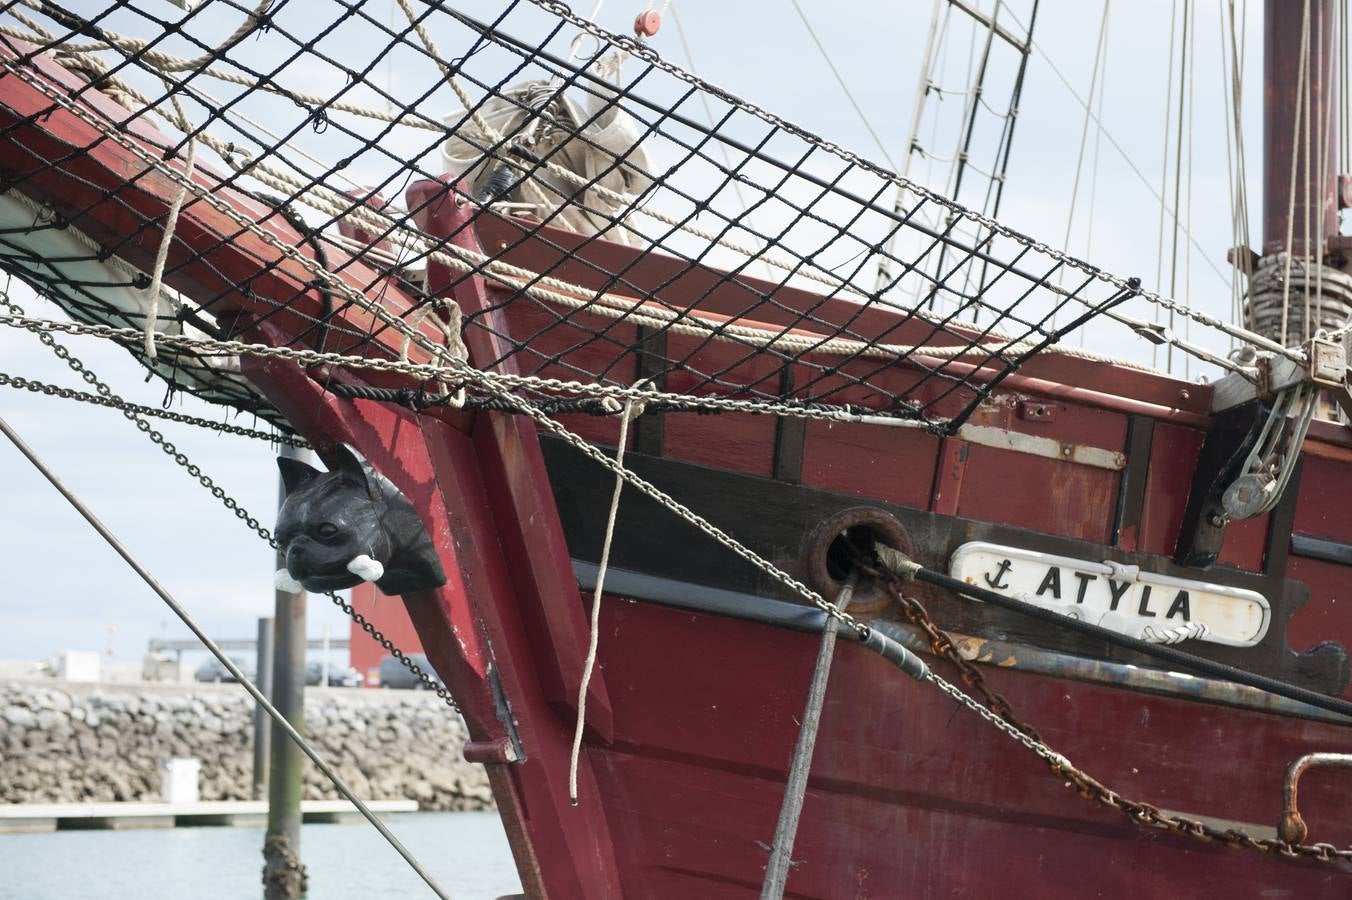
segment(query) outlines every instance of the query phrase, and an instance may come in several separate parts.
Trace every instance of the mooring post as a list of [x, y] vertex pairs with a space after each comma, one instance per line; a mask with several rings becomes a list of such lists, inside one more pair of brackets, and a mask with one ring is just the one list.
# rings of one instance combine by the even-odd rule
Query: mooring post
[[[251, 800], [263, 800], [267, 795], [268, 773], [271, 738], [270, 720], [262, 706], [256, 704], [254, 714], [254, 734], [253, 775], [251, 791]], [[256, 644], [256, 683], [267, 698], [271, 701], [274, 636], [274, 619], [270, 617], [259, 617]]]
[[[306, 873], [300, 857], [300, 837], [304, 758], [298, 746], [287, 737], [278, 724], [272, 723], [268, 788], [268, 822], [264, 847], [264, 873], [265, 900], [294, 900], [303, 896], [306, 890]], [[275, 594], [273, 666], [271, 703], [299, 733], [304, 733], [304, 701], [306, 638], [306, 593], [291, 593], [278, 589]], [[305, 460], [306, 452], [282, 445], [282, 455]], [[284, 568], [285, 559], [278, 553], [276, 569]], [[285, 499], [285, 489], [282, 485], [280, 501]]]

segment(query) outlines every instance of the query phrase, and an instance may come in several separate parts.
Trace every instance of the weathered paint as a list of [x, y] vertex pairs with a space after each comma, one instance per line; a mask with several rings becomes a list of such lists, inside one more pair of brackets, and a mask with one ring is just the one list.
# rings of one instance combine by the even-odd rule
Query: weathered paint
[[[816, 639], [767, 626], [646, 604], [604, 603], [599, 669], [611, 709], [588, 732], [580, 771], [582, 804], [568, 806], [564, 776], [571, 717], [565, 702], [585, 612], [574, 588], [554, 593], [528, 582], [558, 560], [531, 558], [528, 525], [549, 511], [531, 456], [529, 432], [496, 416], [416, 415], [375, 402], [337, 400], [292, 363], [250, 361], [246, 372], [321, 449], [339, 439], [353, 442], [410, 497], [428, 523], [449, 574], [445, 589], [403, 598], [429, 655], [461, 703], [474, 741], [522, 748], [526, 760], [488, 766], [527, 892], [556, 898], [624, 896], [744, 896], [758, 886], [796, 728]], [[976, 896], [1028, 886], [1042, 896], [1346, 896], [1349, 871], [1226, 849], [1139, 828], [1118, 814], [1087, 803], [1009, 739], [927, 687], [900, 678], [877, 658], [846, 645], [832, 679], [790, 887], [798, 896]], [[993, 684], [1062, 752], [1123, 792], [1173, 808], [1239, 821], [1270, 821], [1276, 771], [1304, 753], [1346, 749], [1348, 731], [1336, 725], [1021, 670], [1017, 665], [991, 670]], [[1124, 446], [1126, 414], [1156, 417], [1139, 548], [1171, 551], [1210, 400], [1210, 390], [1158, 375], [1045, 353], [1003, 386], [1060, 404], [1053, 420], [1008, 422], [1032, 436], [1115, 451]], [[135, 234], [127, 259], [145, 268], [161, 237], [143, 221], [161, 221], [171, 185], [66, 113], [37, 118], [47, 104], [12, 77], [0, 77], [0, 121], [10, 145], [33, 153], [0, 153], [0, 162], [97, 240]], [[982, 521], [1108, 545], [1120, 476], [1114, 471], [954, 441], [897, 445], [895, 466], [913, 472], [929, 505]], [[611, 272], [623, 268], [678, 302], [714, 288], [706, 308], [731, 316], [756, 302], [749, 280], [559, 231], [509, 249], [509, 258], [584, 284], [605, 276], [563, 255], [573, 246]], [[242, 283], [313, 318], [324, 311], [305, 269], [254, 238], [217, 246], [201, 265], [171, 255], [170, 285], [244, 314], [268, 312], [272, 306], [235, 288]], [[821, 319], [902, 341], [925, 336], [927, 325], [786, 288], [756, 313], [783, 324], [811, 304]], [[1352, 641], [1352, 625], [1334, 605], [1346, 581], [1344, 567], [1293, 558], [1287, 571], [1309, 564], [1310, 613], [1321, 615], [1324, 638]], [[1347, 471], [1345, 438], [1315, 428], [1311, 453], [1334, 466], [1312, 508], [1322, 509], [1330, 539], [1352, 540], [1335, 517]], [[1322, 840], [1352, 841], [1352, 817], [1336, 785], [1311, 772], [1304, 805]], [[237, 226], [206, 204], [192, 204], [184, 213], [176, 236], [211, 246]], [[405, 312], [412, 301], [379, 273], [339, 260], [356, 287], [377, 286], [392, 312]], [[314, 325], [289, 309], [251, 333], [285, 344]], [[738, 469], [769, 478], [771, 459], [751, 433], [733, 455]], [[524, 323], [530, 304], [510, 304], [504, 314], [514, 337], [551, 339]], [[876, 377], [881, 388], [895, 392], [916, 383], [916, 370], [896, 365]], [[808, 431], [804, 458], [832, 459], [831, 429]], [[728, 464], [706, 446], [719, 440], [719, 427], [697, 431], [707, 467]], [[260, 218], [269, 213], [250, 199], [223, 187], [219, 196]], [[486, 215], [477, 221], [484, 239], [520, 226]], [[834, 385], [842, 399], [861, 403], [868, 392], [841, 376]], [[35, 63], [74, 91], [83, 84], [43, 57]], [[347, 306], [344, 325], [369, 334], [372, 317]], [[873, 473], [864, 467], [847, 492], [871, 497]], [[72, 147], [85, 148], [78, 179], [63, 163]], [[154, 146], [165, 146], [138, 121], [134, 132]], [[275, 216], [268, 226], [286, 241], [295, 238]], [[217, 178], [203, 165], [195, 177], [206, 184]]]

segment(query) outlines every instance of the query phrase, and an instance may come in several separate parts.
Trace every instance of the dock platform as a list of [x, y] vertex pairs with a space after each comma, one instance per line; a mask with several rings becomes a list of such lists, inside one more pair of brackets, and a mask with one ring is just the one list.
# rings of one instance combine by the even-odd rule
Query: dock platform
[[[0, 804], [0, 833], [41, 832], [60, 830], [79, 830], [159, 828], [199, 826], [261, 826], [266, 824], [267, 805], [266, 801], [201, 801], [192, 803], [132, 802], [22, 804]], [[307, 823], [331, 823], [361, 821], [361, 815], [353, 805], [344, 800], [305, 800], [301, 803], [303, 820]], [[383, 815], [418, 811], [418, 802], [413, 800], [372, 800], [366, 802], [373, 812]]]

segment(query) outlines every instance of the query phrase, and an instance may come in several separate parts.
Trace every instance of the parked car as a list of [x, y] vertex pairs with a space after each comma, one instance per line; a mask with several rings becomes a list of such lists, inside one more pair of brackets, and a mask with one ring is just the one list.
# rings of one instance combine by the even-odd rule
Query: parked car
[[[386, 655], [381, 661], [379, 667], [379, 680], [381, 688], [404, 689], [428, 689], [427, 685], [393, 655]], [[432, 678], [438, 685], [444, 687], [444, 683], [432, 667], [426, 656], [422, 654], [409, 654], [409, 659]]]
[[[237, 681], [234, 676], [216, 657], [210, 657], [201, 664], [195, 672], [195, 679], [200, 682], [211, 682], [220, 683]], [[233, 664], [250, 680], [254, 680], [254, 670], [252, 666], [232, 657]]]
[[[341, 667], [330, 665], [328, 673], [328, 686], [335, 687], [360, 687], [364, 681], [364, 677], [353, 667]], [[305, 681], [307, 685], [315, 686], [320, 685], [324, 677], [323, 664], [318, 662], [307, 663]]]

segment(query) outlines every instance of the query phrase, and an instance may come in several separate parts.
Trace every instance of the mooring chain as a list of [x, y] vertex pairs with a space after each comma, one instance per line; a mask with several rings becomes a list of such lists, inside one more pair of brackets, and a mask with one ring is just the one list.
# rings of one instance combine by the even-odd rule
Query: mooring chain
[[929, 680], [943, 692], [1043, 759], [1057, 779], [1074, 786], [1081, 796], [1122, 813], [1141, 825], [1159, 828], [1198, 839], [1289, 858], [1302, 858], [1328, 863], [1352, 863], [1352, 848], [1342, 848], [1326, 843], [1300, 844], [1277, 839], [1257, 838], [1239, 829], [1220, 829], [1193, 818], [1165, 812], [1153, 804], [1125, 797], [1101, 783], [1043, 741], [1034, 729], [1018, 720], [1007, 700], [987, 686], [981, 672], [969, 661], [962, 657], [950, 635], [935, 624], [925, 608], [918, 600], [903, 595], [896, 581], [888, 581], [888, 589], [899, 602], [906, 617], [925, 634], [936, 654], [948, 659], [959, 669], [963, 681], [987, 701], [984, 706], [952, 684], [936, 677]]
[[375, 640], [407, 669], [418, 678], [425, 688], [432, 691], [452, 709], [458, 713], [459, 708], [449, 690], [437, 680], [433, 678], [400, 649], [396, 646], [363, 615], [334, 592], [325, 592], [327, 596], [371, 637]]
[[133, 403], [117, 397], [108, 397], [28, 378], [0, 373], [0, 386], [6, 386], [48, 396], [71, 400], [123, 411], [130, 411], [142, 416], [153, 417], [227, 434], [305, 449], [310, 448], [310, 444], [300, 437], [279, 432], [270, 432], [212, 420], [146, 405]]
[[[183, 468], [239, 519], [275, 550], [279, 545], [269, 529], [217, 484], [160, 432], [151, 426], [135, 407], [119, 396], [65, 347], [57, 342], [48, 331], [34, 331], [38, 338], [98, 393], [111, 408], [116, 408], [154, 443]], [[448, 690], [413, 661], [351, 605], [334, 592], [324, 593], [368, 634], [397, 659], [428, 689], [433, 691], [453, 710], [460, 711]], [[0, 293], [0, 303], [18, 316], [25, 315], [24, 310], [4, 293]]]
[[[822, 401], [745, 399], [712, 395], [694, 395], [641, 390], [629, 385], [580, 382], [532, 375], [521, 375], [477, 369], [458, 360], [449, 365], [425, 363], [240, 341], [192, 337], [156, 332], [156, 344], [204, 355], [247, 356], [293, 360], [305, 367], [327, 365], [405, 375], [416, 380], [452, 383], [455, 390], [470, 384], [494, 396], [515, 390], [560, 393], [608, 399], [621, 404], [630, 400], [665, 403], [682, 411], [716, 413], [737, 412], [849, 423], [863, 423], [915, 428], [940, 432], [950, 423], [944, 418], [918, 419], [914, 407], [895, 414], [848, 404], [833, 405]], [[133, 347], [144, 340], [142, 329], [35, 318], [0, 315], [0, 325], [41, 333], [48, 332], [95, 336]]]
[[980, 669], [963, 656], [949, 635], [935, 625], [923, 606], [915, 599], [904, 595], [898, 588], [895, 582], [887, 581], [886, 586], [891, 595], [898, 603], [909, 621], [923, 632], [928, 640], [934, 653], [950, 661], [958, 671], [963, 682], [969, 689], [979, 694], [985, 702], [985, 706], [1014, 728], [1037, 741], [1042, 739], [1033, 727], [1022, 722], [1016, 717], [1011, 706], [1003, 696], [988, 686]]

